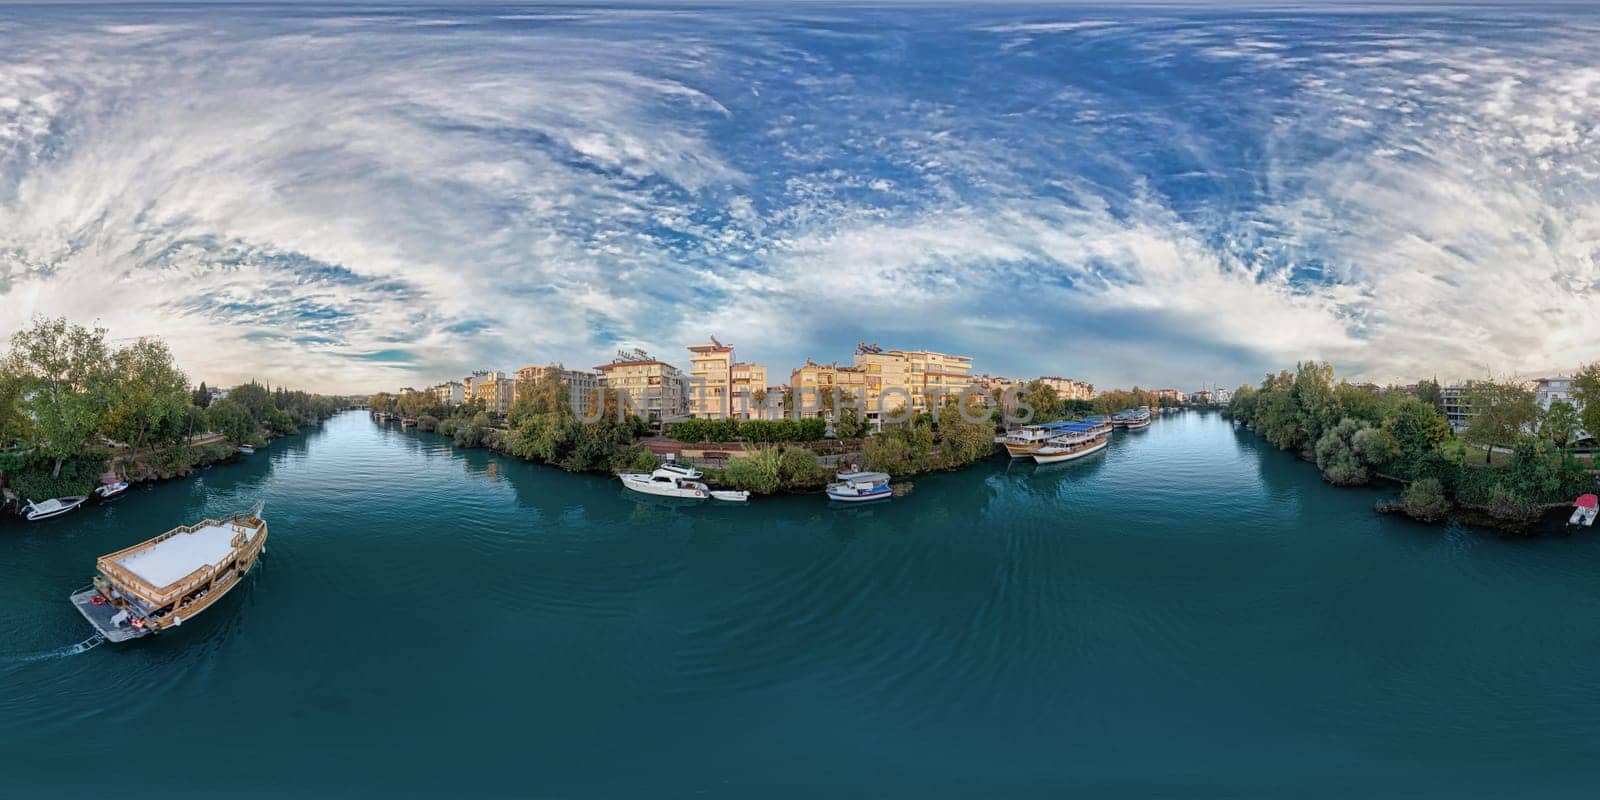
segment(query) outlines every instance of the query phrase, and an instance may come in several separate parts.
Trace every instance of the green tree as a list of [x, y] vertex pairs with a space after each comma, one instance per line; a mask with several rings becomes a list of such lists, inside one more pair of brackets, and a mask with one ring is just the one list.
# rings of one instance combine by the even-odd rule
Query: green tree
[[1031, 422], [1038, 423], [1052, 421], [1059, 418], [1057, 412], [1058, 396], [1054, 387], [1039, 380], [1034, 380], [1027, 383], [1018, 394], [1019, 407], [1024, 406], [1032, 409]]
[[1417, 398], [1405, 397], [1399, 401], [1384, 422], [1384, 430], [1389, 433], [1398, 452], [1398, 458], [1413, 468], [1426, 455], [1436, 450], [1439, 444], [1450, 436], [1450, 428], [1444, 416], [1431, 405]]
[[1600, 438], [1600, 360], [1582, 367], [1574, 376], [1573, 396], [1581, 409], [1580, 414], [1581, 427], [1592, 436]]
[[246, 408], [234, 401], [230, 397], [212, 403], [206, 410], [206, 419], [211, 430], [223, 435], [231, 445], [240, 445], [253, 441], [257, 435], [257, 425]]
[[170, 440], [182, 434], [184, 428], [178, 421], [187, 419], [187, 411], [192, 403], [186, 376], [175, 364], [168, 346], [158, 339], [142, 338], [112, 355], [114, 384], [113, 399], [107, 418], [107, 431], [109, 435], [136, 448], [148, 447], [161, 434]]
[[1345, 418], [1327, 430], [1319, 439], [1315, 447], [1316, 465], [1322, 470], [1324, 478], [1335, 485], [1347, 486], [1362, 485], [1370, 481], [1370, 467], [1357, 450], [1354, 444], [1355, 437], [1369, 429], [1365, 422], [1350, 418]]
[[1539, 420], [1539, 432], [1540, 436], [1551, 441], [1558, 448], [1564, 450], [1577, 434], [1582, 424], [1578, 410], [1570, 403], [1560, 400], [1551, 401], [1550, 407], [1541, 414]]
[[271, 392], [265, 387], [254, 382], [235, 387], [228, 392], [228, 399], [245, 408], [250, 414], [253, 421], [258, 424], [265, 423], [272, 411], [276, 408]]
[[1307, 443], [1318, 441], [1324, 432], [1338, 423], [1343, 416], [1334, 382], [1334, 370], [1330, 363], [1309, 361], [1298, 364], [1290, 393], [1296, 409], [1300, 428]]
[[208, 407], [211, 401], [210, 391], [203, 380], [192, 394], [191, 401], [193, 405], [202, 409]]
[[1465, 435], [1466, 440], [1485, 448], [1485, 464], [1492, 460], [1492, 447], [1499, 445], [1514, 445], [1526, 436], [1526, 432], [1538, 418], [1538, 408], [1533, 392], [1524, 386], [1508, 381], [1487, 379], [1473, 382], [1467, 391], [1472, 412]]
[[1451, 506], [1440, 480], [1433, 478], [1424, 478], [1411, 482], [1403, 491], [1401, 497], [1402, 506], [1406, 514], [1417, 520], [1427, 522], [1440, 522], [1448, 516]]
[[1422, 402], [1431, 406], [1442, 415], [1444, 413], [1443, 398], [1441, 386], [1436, 379], [1424, 379], [1417, 383], [1416, 398]]
[[53, 462], [51, 477], [59, 477], [64, 460], [85, 452], [99, 429], [110, 403], [111, 361], [103, 327], [91, 329], [69, 324], [65, 318], [37, 318], [29, 328], [16, 332], [3, 370], [13, 385], [19, 411], [29, 419], [30, 443]]

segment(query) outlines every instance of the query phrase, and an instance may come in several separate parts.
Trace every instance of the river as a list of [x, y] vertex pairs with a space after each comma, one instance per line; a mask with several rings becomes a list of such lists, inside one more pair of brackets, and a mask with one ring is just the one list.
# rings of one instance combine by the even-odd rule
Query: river
[[[616, 481], [453, 448], [441, 437], [383, 427], [354, 411], [241, 459], [45, 523], [0, 522], [0, 779], [10, 796], [156, 797], [315, 794], [582, 797], [1061, 797], [1074, 790], [1098, 797], [1583, 796], [1600, 782], [1600, 564], [1594, 536], [1511, 541], [1460, 527], [1430, 527], [1372, 513], [1381, 491], [1331, 488], [1308, 466], [1211, 414], [1166, 417], [1086, 461], [1043, 467], [997, 459], [960, 472], [918, 477], [910, 494], [869, 508], [834, 507], [819, 496], [760, 498], [747, 505], [684, 506], [625, 494]], [[73, 652], [90, 631], [65, 596], [88, 581], [96, 557], [185, 522], [251, 507], [261, 500], [272, 531], [263, 564], [216, 608], [167, 636]]]

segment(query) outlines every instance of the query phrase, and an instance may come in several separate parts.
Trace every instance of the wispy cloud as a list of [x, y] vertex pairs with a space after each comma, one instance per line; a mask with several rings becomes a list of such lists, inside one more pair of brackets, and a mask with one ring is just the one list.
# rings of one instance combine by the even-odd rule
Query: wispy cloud
[[1581, 313], [1600, 294], [1600, 52], [1582, 18], [1488, 14], [1144, 16], [1131, 12], [1079, 20], [1016, 19], [1008, 9], [854, 10], [805, 19], [782, 10], [561, 9], [559, 13], [290, 8], [273, 17], [219, 8], [202, 17], [145, 9], [10, 9], [0, 18], [0, 328], [13, 329], [35, 312], [101, 319], [120, 334], [163, 333], [195, 374], [214, 382], [258, 375], [356, 391], [541, 360], [590, 365], [619, 344], [641, 344], [676, 358], [683, 343], [716, 332], [779, 374], [808, 355], [843, 358], [857, 339], [963, 349], [993, 372], [1071, 372], [1102, 383], [1236, 381], [1302, 356], [1326, 357], [1370, 378], [1544, 369], [1596, 357], [1600, 315]]

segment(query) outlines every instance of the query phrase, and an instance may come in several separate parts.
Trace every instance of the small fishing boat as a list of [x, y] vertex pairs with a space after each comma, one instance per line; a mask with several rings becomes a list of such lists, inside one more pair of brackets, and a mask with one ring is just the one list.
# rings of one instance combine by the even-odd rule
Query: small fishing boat
[[703, 481], [703, 473], [695, 468], [667, 462], [650, 473], [623, 473], [618, 476], [625, 487], [634, 491], [651, 495], [689, 499], [714, 499], [732, 502], [743, 502], [749, 500], [749, 491], [711, 490]]
[[247, 445], [240, 445], [237, 451], [240, 455], [252, 455], [255, 453], [255, 449], [251, 446]]
[[1567, 525], [1574, 527], [1592, 527], [1600, 513], [1600, 497], [1594, 494], [1585, 494], [1576, 499], [1574, 503], [1574, 511]]
[[1095, 423], [1079, 423], [1065, 432], [1048, 440], [1046, 444], [1035, 451], [1032, 456], [1036, 463], [1043, 464], [1056, 463], [1078, 459], [1104, 450], [1109, 445], [1109, 432], [1100, 430], [1100, 426]]
[[892, 490], [889, 484], [891, 476], [880, 472], [851, 472], [837, 474], [838, 481], [827, 486], [825, 492], [830, 499], [845, 502], [861, 502], [886, 499], [892, 496]]
[[87, 500], [88, 496], [73, 496], [68, 497], [48, 499], [40, 502], [29, 501], [21, 506], [20, 511], [28, 521], [38, 521], [62, 515], [75, 509]]
[[102, 500], [110, 499], [126, 492], [130, 486], [127, 482], [119, 479], [111, 475], [102, 478], [101, 485], [93, 490], [94, 495]]
[[100, 557], [92, 584], [69, 595], [72, 603], [103, 638], [116, 643], [164, 631], [192, 619], [215, 604], [253, 568], [264, 551], [268, 531], [260, 509], [219, 520], [208, 519], [173, 529], [146, 541]]

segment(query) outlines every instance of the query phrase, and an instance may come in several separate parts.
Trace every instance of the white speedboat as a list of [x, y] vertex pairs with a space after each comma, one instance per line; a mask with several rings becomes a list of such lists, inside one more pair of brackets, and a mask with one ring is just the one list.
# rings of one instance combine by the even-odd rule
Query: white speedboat
[[746, 491], [720, 490], [713, 491], [702, 481], [703, 473], [691, 467], [669, 463], [662, 465], [650, 473], [625, 473], [618, 476], [626, 488], [645, 494], [690, 499], [714, 499], [733, 502], [747, 501], [750, 494]]
[[29, 501], [20, 508], [22, 514], [30, 521], [36, 521], [50, 518], [64, 514], [80, 506], [87, 500], [87, 496], [73, 496], [69, 497], [48, 499], [41, 502]]
[[237, 451], [240, 455], [253, 455], [255, 452], [254, 448], [248, 445], [240, 445]]
[[1100, 429], [1097, 423], [1078, 423], [1078, 424], [1064, 433], [1052, 438], [1043, 446], [1034, 451], [1032, 456], [1036, 463], [1043, 464], [1056, 463], [1078, 459], [1104, 450], [1109, 445], [1109, 433]]
[[95, 496], [102, 500], [109, 499], [121, 495], [129, 489], [129, 485], [126, 481], [116, 480], [109, 480], [94, 489]]
[[1600, 501], [1595, 494], [1586, 494], [1579, 497], [1574, 504], [1575, 509], [1569, 520], [1568, 526], [1579, 527], [1592, 527], [1600, 513]]
[[892, 496], [892, 490], [889, 484], [891, 476], [880, 472], [853, 472], [837, 474], [838, 482], [829, 484], [824, 491], [830, 499], [845, 502], [861, 502], [886, 499]]

